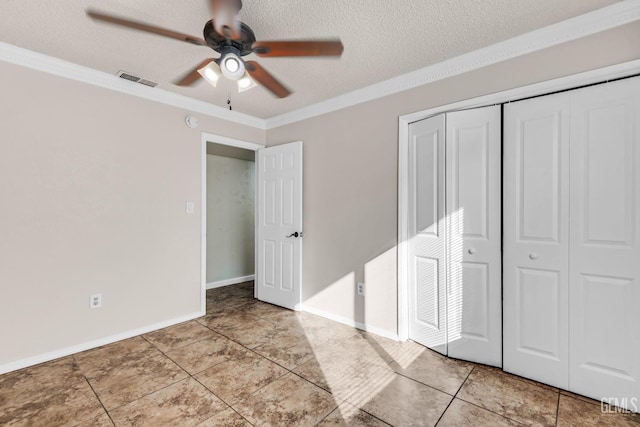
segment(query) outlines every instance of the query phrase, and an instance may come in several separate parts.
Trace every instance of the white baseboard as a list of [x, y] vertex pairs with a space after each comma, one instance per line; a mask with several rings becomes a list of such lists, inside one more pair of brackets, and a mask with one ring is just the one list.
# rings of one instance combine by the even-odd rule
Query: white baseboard
[[386, 338], [396, 341], [400, 341], [397, 333], [390, 332], [383, 329], [364, 324], [347, 318], [304, 305], [301, 306], [302, 311], [322, 317], [349, 326]]
[[203, 316], [205, 314], [200, 312], [196, 312], [187, 315], [124, 332], [96, 340], [60, 349], [35, 356], [3, 364], [0, 364], [0, 374], [6, 373], [31, 366], [46, 362], [102, 346], [133, 337], [171, 326]]
[[242, 283], [249, 281], [255, 280], [255, 275], [247, 275], [249, 276], [244, 276], [214, 282], [206, 283], [206, 290], [227, 286]]

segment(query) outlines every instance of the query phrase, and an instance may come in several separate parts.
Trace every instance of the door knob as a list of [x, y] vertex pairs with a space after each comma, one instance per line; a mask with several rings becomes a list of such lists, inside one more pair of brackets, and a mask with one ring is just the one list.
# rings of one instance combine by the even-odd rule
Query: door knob
[[536, 260], [538, 258], [538, 254], [534, 252], [529, 254], [529, 258], [532, 260]]
[[469, 250], [468, 248], [468, 253], [472, 255], [476, 253], [476, 250], [474, 248], [470, 248]]
[[286, 236], [287, 238], [291, 238], [291, 237], [295, 238], [302, 237], [302, 232], [300, 232], [300, 233], [296, 231], [297, 232], [295, 232], [290, 235]]

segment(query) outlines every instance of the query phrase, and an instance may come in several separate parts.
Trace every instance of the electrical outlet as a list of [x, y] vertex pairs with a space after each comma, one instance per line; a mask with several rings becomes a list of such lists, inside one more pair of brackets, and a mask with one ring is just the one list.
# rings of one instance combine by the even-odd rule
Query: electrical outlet
[[94, 309], [95, 308], [100, 308], [102, 305], [102, 294], [92, 294], [90, 298], [90, 308]]
[[357, 295], [364, 296], [365, 294], [365, 283], [361, 282], [358, 282], [356, 285], [356, 289]]

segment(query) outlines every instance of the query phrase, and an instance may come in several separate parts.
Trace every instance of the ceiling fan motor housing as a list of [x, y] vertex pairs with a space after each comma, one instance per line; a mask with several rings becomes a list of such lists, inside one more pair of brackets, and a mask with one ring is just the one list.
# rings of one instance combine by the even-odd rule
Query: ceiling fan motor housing
[[219, 34], [215, 29], [213, 20], [209, 20], [205, 25], [203, 32], [204, 38], [208, 46], [214, 50], [222, 54], [225, 49], [231, 47], [237, 50], [237, 51], [240, 56], [245, 56], [253, 52], [253, 45], [256, 40], [255, 36], [251, 28], [247, 25], [243, 23], [240, 23], [240, 37], [237, 39], [231, 39]]
[[229, 38], [236, 39], [240, 37], [240, 29], [239, 22], [236, 21], [235, 18], [242, 6], [241, 0], [209, 0], [210, 10], [214, 20], [214, 26], [217, 32], [222, 35]]

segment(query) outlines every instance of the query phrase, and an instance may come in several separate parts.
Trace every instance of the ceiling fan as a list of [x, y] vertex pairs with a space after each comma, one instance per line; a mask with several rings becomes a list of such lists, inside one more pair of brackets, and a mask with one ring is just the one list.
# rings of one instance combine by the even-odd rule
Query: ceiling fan
[[249, 26], [235, 19], [242, 6], [242, 0], [209, 0], [209, 6], [213, 19], [204, 24], [203, 39], [163, 28], [103, 13], [90, 9], [85, 12], [93, 19], [179, 40], [197, 45], [207, 46], [220, 54], [219, 58], [211, 58], [205, 60], [174, 83], [180, 86], [189, 86], [202, 77], [215, 86], [221, 76], [237, 81], [239, 92], [241, 92], [257, 85], [254, 80], [280, 98], [285, 98], [292, 92], [254, 60], [245, 61], [243, 57], [253, 53], [261, 57], [284, 57], [341, 56], [344, 47], [339, 39], [329, 40], [296, 40], [274, 41], [256, 41], [256, 37]]

